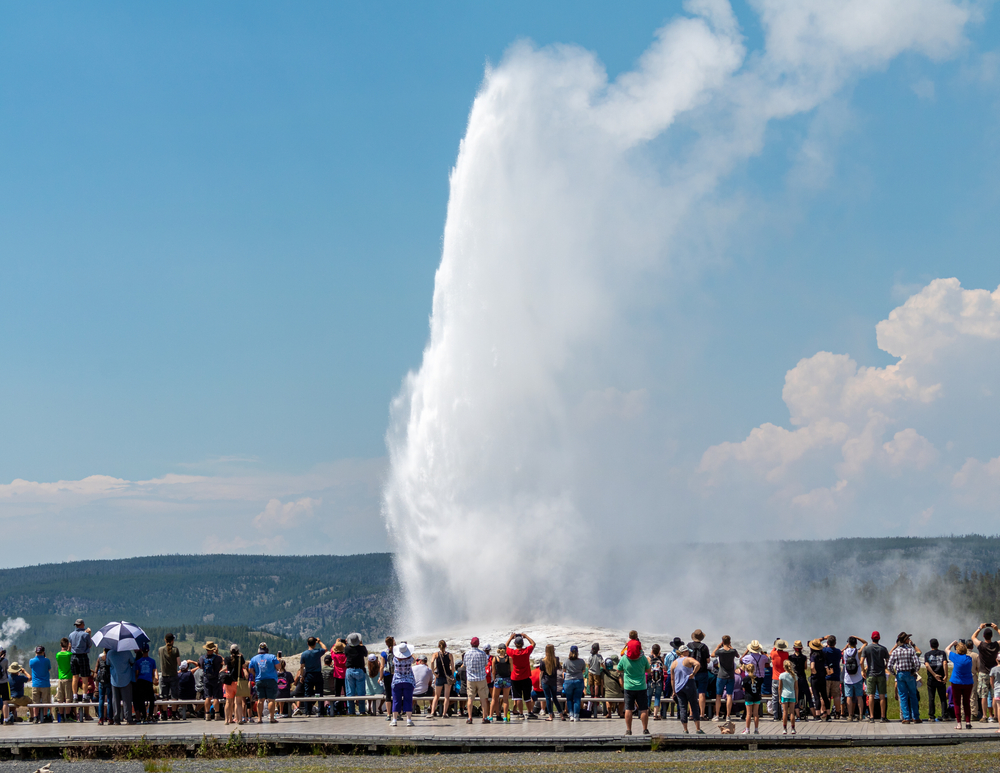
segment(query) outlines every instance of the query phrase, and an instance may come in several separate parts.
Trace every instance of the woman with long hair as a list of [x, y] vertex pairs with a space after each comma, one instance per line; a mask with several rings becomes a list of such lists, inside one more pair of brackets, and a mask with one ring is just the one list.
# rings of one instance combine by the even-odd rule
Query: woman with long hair
[[966, 722], [965, 729], [972, 729], [971, 702], [974, 680], [972, 672], [972, 659], [964, 642], [956, 640], [947, 646], [945, 652], [953, 667], [950, 679], [951, 684], [953, 705], [957, 724], [955, 729], [961, 729], [962, 723], [962, 712], [964, 708]]
[[566, 699], [569, 721], [573, 722], [580, 721], [581, 701], [584, 689], [584, 678], [585, 661], [580, 658], [577, 645], [571, 645], [568, 659], [564, 664], [564, 674], [563, 693]]
[[[379, 656], [374, 654], [370, 654], [367, 659], [366, 676], [366, 695], [371, 696], [376, 696], [382, 693], [382, 680], [381, 667]], [[379, 705], [379, 701], [373, 700], [367, 701], [368, 705], [367, 713], [371, 716], [376, 715]], [[359, 713], [361, 708], [359, 705]]]
[[506, 651], [506, 645], [502, 643], [497, 646], [497, 655], [493, 657], [491, 661], [494, 680], [491, 708], [491, 713], [499, 721], [503, 720], [505, 713], [500, 713], [501, 705], [504, 707], [503, 712], [509, 711], [511, 686], [511, 662]]
[[379, 656], [382, 672], [383, 693], [385, 702], [388, 704], [387, 717], [387, 721], [391, 720], [392, 714], [391, 710], [392, 698], [393, 664], [393, 649], [396, 643], [393, 636], [387, 636], [384, 641], [385, 645], [385, 649], [381, 652]]
[[442, 717], [447, 717], [450, 703], [451, 684], [454, 680], [454, 662], [452, 656], [447, 650], [446, 640], [439, 640], [438, 649], [431, 660], [430, 667], [434, 675], [434, 696], [431, 707], [430, 715], [432, 719], [436, 714], [439, 698], [444, 697]]
[[545, 648], [545, 655], [540, 664], [540, 679], [546, 704], [547, 716], [546, 721], [553, 721], [555, 712], [559, 710], [558, 693], [558, 671], [561, 665], [559, 660], [556, 656], [554, 645], [548, 644]]
[[225, 710], [225, 724], [246, 724], [245, 700], [250, 694], [246, 670], [246, 661], [238, 645], [234, 643], [230, 648], [230, 657], [225, 660], [226, 674], [224, 678]]

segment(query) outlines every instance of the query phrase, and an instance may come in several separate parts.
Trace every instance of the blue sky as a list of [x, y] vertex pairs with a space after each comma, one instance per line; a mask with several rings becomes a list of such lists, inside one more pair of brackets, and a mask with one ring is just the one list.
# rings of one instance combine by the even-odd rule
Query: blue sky
[[[253, 492], [241, 497], [179, 495], [173, 518], [214, 517], [253, 529], [299, 530], [303, 512], [324, 526], [322, 542], [250, 534], [241, 542], [164, 544], [164, 550], [241, 549], [348, 552], [385, 547], [384, 531], [373, 521], [384, 462], [388, 405], [425, 346], [453, 164], [484, 69], [517, 40], [575, 43], [596, 53], [613, 77], [633, 66], [659, 26], [682, 10], [679, 3], [437, 3], [420, 6], [371, 3], [0, 4], [0, 418], [0, 483], [74, 481], [97, 475], [134, 483], [171, 475], [244, 482]], [[934, 278], [958, 276], [964, 288], [995, 290], [1000, 282], [998, 187], [1000, 176], [1000, 28], [993, 13], [967, 26], [967, 44], [943, 62], [910, 52], [850, 83], [818, 110], [768, 125], [766, 147], [723, 181], [722, 192], [745, 203], [738, 234], [691, 273], [684, 293], [653, 318], [654, 335], [690, 338], [684, 367], [665, 368], [647, 390], [685, 408], [668, 423], [699, 447], [740, 440], [762, 423], [788, 424], [781, 388], [787, 370], [821, 350], [848, 353], [861, 364], [883, 366], [894, 360], [876, 345], [875, 324]], [[103, 499], [62, 499], [0, 503], [0, 515], [11, 520], [42, 514], [57, 524], [114, 513]], [[29, 560], [159, 552], [154, 541], [138, 540], [112, 549], [83, 541], [77, 550], [30, 555]], [[749, 7], [735, 7], [751, 50], [762, 43], [760, 26]], [[989, 437], [977, 436], [970, 451], [985, 460], [1000, 453]], [[802, 163], [803, 141], [815, 135], [818, 162]], [[159, 513], [152, 493], [134, 513]], [[334, 469], [321, 483], [303, 479]]]

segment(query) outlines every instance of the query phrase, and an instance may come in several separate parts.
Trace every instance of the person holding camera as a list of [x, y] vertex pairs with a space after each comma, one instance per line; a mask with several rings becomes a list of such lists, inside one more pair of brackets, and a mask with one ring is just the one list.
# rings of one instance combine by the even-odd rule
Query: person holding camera
[[[1000, 653], [1000, 643], [994, 638], [994, 632], [1000, 633], [995, 623], [982, 623], [972, 635], [972, 643], [979, 655], [978, 672], [976, 676], [976, 693], [981, 703], [981, 722], [995, 722], [990, 710], [990, 672], [998, 665], [998, 653]], [[982, 639], [978, 638], [981, 632]]]
[[[532, 711], [531, 696], [532, 689], [530, 656], [535, 647], [535, 642], [525, 633], [512, 633], [506, 642], [507, 654], [511, 663], [511, 688], [514, 707], [514, 712], [529, 719], [538, 719], [537, 715]], [[523, 707], [529, 709], [524, 712]]]

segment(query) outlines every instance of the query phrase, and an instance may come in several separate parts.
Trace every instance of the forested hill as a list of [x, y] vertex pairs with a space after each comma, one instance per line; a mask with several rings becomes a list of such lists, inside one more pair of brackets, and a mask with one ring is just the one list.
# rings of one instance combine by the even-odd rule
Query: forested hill
[[0, 617], [23, 617], [32, 625], [34, 637], [62, 636], [72, 628], [72, 620], [82, 615], [95, 630], [108, 621], [125, 619], [144, 627], [198, 624], [258, 628], [296, 640], [314, 634], [329, 636], [355, 630], [369, 638], [387, 633], [392, 628], [395, 579], [390, 553], [344, 556], [177, 555], [114, 560], [83, 561], [0, 570]]

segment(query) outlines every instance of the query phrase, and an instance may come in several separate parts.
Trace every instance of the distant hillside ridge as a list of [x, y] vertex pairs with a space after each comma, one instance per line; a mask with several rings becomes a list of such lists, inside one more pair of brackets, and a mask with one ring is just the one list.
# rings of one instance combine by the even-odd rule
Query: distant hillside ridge
[[25, 618], [34, 628], [27, 636], [47, 640], [66, 635], [76, 617], [84, 617], [94, 630], [109, 621], [125, 619], [145, 627], [200, 624], [253, 627], [295, 640], [312, 635], [328, 637], [355, 629], [367, 637], [383, 636], [393, 628], [397, 585], [390, 553], [343, 556], [174, 555], [108, 560], [77, 561], [0, 570], [0, 616]]

